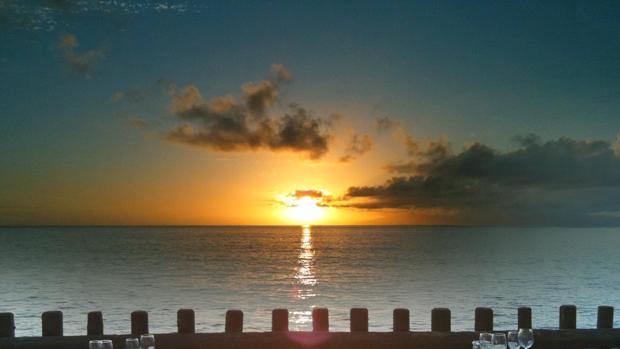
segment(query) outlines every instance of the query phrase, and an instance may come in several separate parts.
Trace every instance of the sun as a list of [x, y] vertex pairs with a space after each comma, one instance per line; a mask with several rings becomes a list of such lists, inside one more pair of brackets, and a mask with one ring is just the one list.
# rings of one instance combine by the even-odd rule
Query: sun
[[325, 216], [324, 208], [319, 205], [319, 201], [313, 197], [305, 196], [297, 198], [293, 198], [288, 202], [288, 206], [285, 211], [285, 216], [291, 221], [304, 225], [309, 225], [315, 223], [320, 220]]

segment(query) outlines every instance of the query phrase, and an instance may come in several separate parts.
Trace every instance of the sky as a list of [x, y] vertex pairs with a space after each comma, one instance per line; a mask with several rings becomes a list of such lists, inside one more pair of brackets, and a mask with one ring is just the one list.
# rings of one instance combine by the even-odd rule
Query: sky
[[0, 2], [0, 225], [73, 224], [297, 224], [309, 216], [313, 224], [429, 224], [620, 225], [620, 3], [616, 1], [295, 1], [240, 1], [236, 2], [40, 0]]

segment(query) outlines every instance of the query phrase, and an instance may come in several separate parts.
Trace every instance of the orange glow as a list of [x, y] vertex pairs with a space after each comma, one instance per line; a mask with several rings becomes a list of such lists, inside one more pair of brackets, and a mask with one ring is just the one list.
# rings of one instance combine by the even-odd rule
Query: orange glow
[[[384, 174], [379, 165], [369, 168], [363, 162], [340, 163], [336, 161], [319, 163], [302, 160], [296, 155], [274, 154], [263, 152], [248, 154], [205, 155], [203, 151], [188, 151], [180, 149], [174, 151], [174, 156], [158, 155], [156, 161], [164, 160], [175, 165], [162, 167], [155, 162], [124, 170], [99, 171], [95, 166], [79, 173], [49, 172], [46, 179], [32, 179], [31, 190], [25, 191], [18, 185], [7, 188], [6, 197], [13, 197], [25, 206], [33, 207], [32, 214], [15, 215], [13, 222], [21, 224], [146, 225], [318, 225], [403, 223], [404, 219], [389, 211], [352, 209], [333, 206], [325, 200], [303, 205], [313, 214], [305, 215], [306, 209], [295, 208], [294, 203], [283, 199], [291, 199], [290, 193], [297, 189], [317, 188], [327, 195], [340, 196], [350, 186], [371, 183]], [[30, 177], [14, 178], [17, 183]], [[378, 164], [390, 159], [385, 155]], [[256, 168], [264, 169], [257, 174]]]
[[308, 225], [316, 223], [325, 217], [324, 209], [316, 204], [318, 203], [316, 199], [305, 196], [300, 198], [289, 198], [287, 201], [288, 206], [284, 213], [285, 216], [288, 220], [297, 224]]

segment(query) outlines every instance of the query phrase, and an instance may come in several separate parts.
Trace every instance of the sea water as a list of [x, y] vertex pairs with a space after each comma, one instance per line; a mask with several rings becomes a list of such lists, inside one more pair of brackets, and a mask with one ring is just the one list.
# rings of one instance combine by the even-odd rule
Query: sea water
[[453, 330], [472, 330], [474, 322], [474, 309], [479, 306], [493, 307], [497, 329], [515, 329], [518, 306], [532, 307], [534, 327], [554, 328], [558, 326], [558, 307], [564, 303], [578, 306], [578, 327], [591, 328], [596, 326], [596, 309], [598, 305], [620, 306], [620, 228], [458, 227], [398, 227], [376, 226], [338, 227], [261, 226], [257, 227], [56, 227], [0, 228], [0, 312], [14, 312], [18, 336], [41, 335], [40, 315], [45, 310], [63, 310], [66, 335], [85, 334], [88, 311], [103, 311], [106, 333], [129, 333], [130, 313], [135, 310], [148, 310], [151, 333], [176, 332], [176, 311], [180, 308], [195, 309], [197, 332], [223, 332], [226, 309], [241, 309], [244, 313], [244, 331], [269, 331], [271, 324], [271, 309], [289, 308], [291, 330], [310, 330], [312, 307], [329, 307], [330, 330], [348, 330], [349, 309], [353, 307], [366, 307], [369, 311], [369, 331], [391, 331], [393, 308], [410, 308], [412, 330], [429, 330], [431, 308], [448, 307], [452, 312]]

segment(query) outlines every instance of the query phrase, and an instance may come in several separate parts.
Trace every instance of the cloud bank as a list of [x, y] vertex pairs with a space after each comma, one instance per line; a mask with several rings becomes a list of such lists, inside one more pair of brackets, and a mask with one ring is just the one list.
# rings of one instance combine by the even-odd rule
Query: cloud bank
[[453, 152], [447, 142], [433, 142], [423, 145], [410, 139], [407, 148], [413, 160], [387, 165], [386, 169], [397, 174], [383, 184], [348, 188], [342, 206], [370, 209], [380, 209], [391, 208], [415, 210], [434, 210], [452, 216], [451, 220], [462, 224], [556, 224], [560, 225], [591, 224], [620, 224], [620, 157], [617, 151], [618, 144], [600, 140], [590, 141], [561, 138], [544, 142], [536, 136], [515, 137], [516, 149], [504, 153], [487, 145], [476, 143], [458, 152]]

